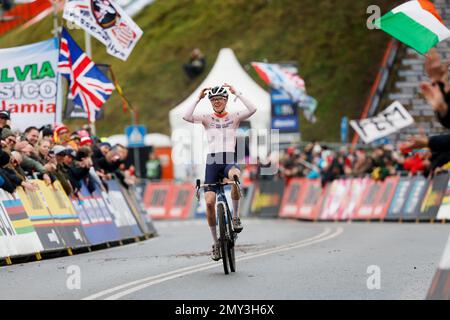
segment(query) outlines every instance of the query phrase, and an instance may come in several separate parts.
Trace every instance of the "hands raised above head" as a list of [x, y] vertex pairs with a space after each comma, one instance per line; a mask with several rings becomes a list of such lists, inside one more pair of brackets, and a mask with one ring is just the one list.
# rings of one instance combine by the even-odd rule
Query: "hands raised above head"
[[203, 88], [200, 93], [198, 100], [199, 100], [203, 99], [206, 95], [207, 91], [211, 90], [211, 87], [206, 87], [208, 88]]
[[227, 87], [232, 94], [235, 94], [236, 93], [236, 89], [231, 85], [227, 83], [225, 83], [221, 86], [226, 87]]
[[443, 114], [446, 114], [448, 109], [444, 96], [438, 84], [434, 83], [432, 84], [428, 82], [422, 82], [420, 85], [420, 90], [427, 102], [432, 107], [435, 112], [439, 112]]

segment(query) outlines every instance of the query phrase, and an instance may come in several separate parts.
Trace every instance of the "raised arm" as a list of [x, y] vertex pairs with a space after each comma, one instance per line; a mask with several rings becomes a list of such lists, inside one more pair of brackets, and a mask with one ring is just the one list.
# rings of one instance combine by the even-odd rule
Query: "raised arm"
[[436, 152], [440, 153], [445, 152], [450, 152], [450, 134], [444, 134], [428, 137], [424, 135], [420, 135], [410, 136], [407, 141], [402, 144], [400, 148], [406, 150], [410, 149], [414, 149], [429, 148], [432, 152]]
[[184, 120], [189, 122], [194, 123], [202, 122], [202, 117], [200, 116], [194, 116], [193, 114], [195, 109], [197, 105], [200, 101], [202, 99], [206, 96], [206, 92], [211, 89], [209, 88], [203, 88], [197, 100], [187, 109], [185, 114], [183, 117]]
[[244, 97], [243, 96], [241, 92], [237, 92], [235, 88], [234, 87], [230, 85], [225, 83], [223, 86], [228, 87], [231, 93], [241, 100], [241, 101], [247, 109], [246, 111], [238, 113], [238, 117], [239, 121], [242, 121], [247, 119], [251, 116], [257, 111], [256, 107], [251, 101]]

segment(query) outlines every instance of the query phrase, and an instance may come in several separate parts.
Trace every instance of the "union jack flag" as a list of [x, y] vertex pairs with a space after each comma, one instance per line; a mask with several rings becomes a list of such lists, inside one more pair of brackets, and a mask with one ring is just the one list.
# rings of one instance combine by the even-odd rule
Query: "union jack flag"
[[96, 112], [100, 110], [102, 106], [110, 96], [115, 88], [113, 84], [98, 68], [95, 64], [82, 50], [72, 38], [66, 29], [63, 28], [61, 38], [58, 69], [61, 74], [69, 81], [69, 91], [68, 98], [73, 100], [74, 105], [86, 111], [90, 122], [95, 122], [96, 116]]

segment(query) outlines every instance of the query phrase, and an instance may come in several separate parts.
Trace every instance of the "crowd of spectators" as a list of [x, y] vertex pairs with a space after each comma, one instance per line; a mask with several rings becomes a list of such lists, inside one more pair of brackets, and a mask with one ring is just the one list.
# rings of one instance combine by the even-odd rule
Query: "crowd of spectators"
[[393, 175], [410, 175], [422, 174], [427, 176], [434, 174], [443, 168], [446, 163], [450, 161], [450, 156], [443, 157], [443, 155], [435, 154], [426, 149], [416, 150], [407, 150], [403, 149], [399, 146], [388, 144], [379, 145], [372, 148], [360, 147], [342, 146], [337, 149], [323, 145], [313, 141], [302, 148], [296, 147], [289, 147], [280, 155], [280, 164], [277, 177], [285, 179], [286, 183], [293, 177], [301, 177], [315, 179], [320, 178], [323, 185], [338, 178], [364, 177], [369, 176], [373, 179], [382, 181], [387, 177]]
[[128, 153], [127, 148], [119, 144], [112, 146], [107, 142], [103, 142], [97, 137], [92, 134], [89, 126], [84, 126], [81, 130], [72, 131], [64, 124], [43, 126], [39, 128], [32, 126], [22, 132], [12, 129], [10, 114], [8, 110], [1, 110], [0, 115], [0, 139], [1, 143], [0, 158], [0, 187], [11, 194], [20, 186], [29, 191], [37, 191], [37, 186], [33, 183], [33, 179], [40, 179], [50, 186], [58, 180], [68, 196], [80, 197], [80, 193], [83, 183], [91, 193], [97, 186], [103, 190], [107, 190], [107, 181], [111, 179], [117, 179], [125, 188], [136, 183], [133, 167], [126, 167], [126, 161]]
[[[407, 141], [400, 142], [395, 145], [389, 144], [383, 144], [376, 146], [365, 146], [361, 147], [345, 146], [334, 148], [314, 142], [310, 143], [303, 147], [297, 146], [288, 147], [280, 153], [278, 170], [276, 175], [261, 175], [261, 168], [271, 165], [269, 160], [262, 161], [258, 160], [258, 164], [253, 168], [247, 167], [248, 175], [255, 179], [284, 179], [287, 183], [292, 177], [320, 178], [323, 185], [337, 178], [369, 176], [376, 180], [383, 180], [390, 175], [414, 175], [421, 174], [429, 177], [448, 170], [450, 166], [450, 134], [441, 135], [429, 137], [423, 130], [419, 135], [409, 137]], [[421, 82], [420, 87], [421, 94], [432, 108], [439, 122], [445, 127], [450, 129], [450, 85], [448, 75], [450, 61], [442, 61], [438, 51], [433, 48], [425, 56], [424, 66], [428, 81]]]
[[[450, 155], [434, 153], [426, 149], [414, 150], [407, 150], [399, 146], [384, 144], [370, 148], [364, 147], [341, 146], [337, 148], [316, 142], [310, 142], [303, 147], [297, 146], [291, 146], [280, 152], [278, 159], [278, 163], [272, 162], [268, 159], [259, 160], [256, 166], [246, 166], [246, 174], [252, 179], [264, 180], [283, 179], [287, 183], [293, 178], [321, 179], [323, 186], [334, 179], [343, 178], [370, 177], [375, 180], [381, 181], [392, 175], [407, 175], [411, 176], [419, 174], [429, 176], [446, 169], [450, 164]], [[276, 175], [263, 173], [263, 168], [275, 166]]]

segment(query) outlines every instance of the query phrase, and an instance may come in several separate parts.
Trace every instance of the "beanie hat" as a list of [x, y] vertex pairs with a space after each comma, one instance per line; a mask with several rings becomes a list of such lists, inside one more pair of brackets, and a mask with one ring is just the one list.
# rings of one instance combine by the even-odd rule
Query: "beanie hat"
[[69, 132], [69, 130], [64, 124], [60, 124], [55, 127], [54, 132], [55, 134], [60, 135], [60, 134], [65, 132]]
[[89, 137], [82, 137], [80, 141], [80, 146], [83, 146], [89, 143], [93, 144], [93, 140]]

